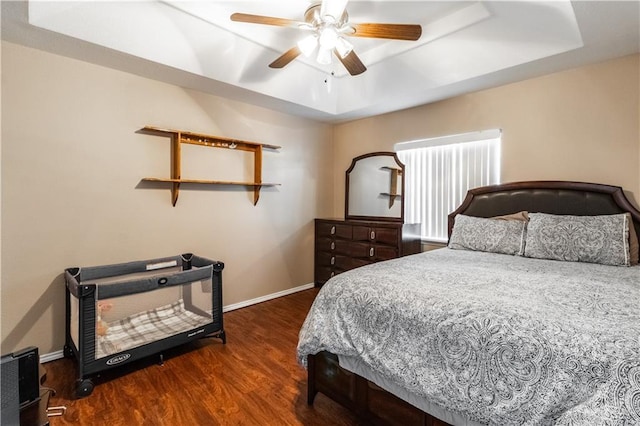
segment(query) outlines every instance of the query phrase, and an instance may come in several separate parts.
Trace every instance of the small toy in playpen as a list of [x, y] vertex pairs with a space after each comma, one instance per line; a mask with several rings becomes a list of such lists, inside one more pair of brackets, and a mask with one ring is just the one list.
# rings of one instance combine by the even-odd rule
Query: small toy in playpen
[[108, 302], [97, 302], [97, 308], [96, 331], [97, 336], [106, 336], [109, 327], [108, 323], [101, 318], [102, 313], [105, 313], [109, 311], [113, 308], [113, 304]]

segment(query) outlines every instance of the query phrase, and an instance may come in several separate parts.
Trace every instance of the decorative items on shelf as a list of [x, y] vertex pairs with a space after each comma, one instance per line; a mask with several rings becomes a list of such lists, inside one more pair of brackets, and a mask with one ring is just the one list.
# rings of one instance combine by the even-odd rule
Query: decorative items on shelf
[[[181, 183], [187, 183], [217, 185], [232, 185], [249, 187], [253, 189], [255, 206], [258, 202], [261, 188], [265, 186], [277, 186], [279, 183], [268, 183], [262, 182], [262, 155], [263, 149], [278, 150], [280, 146], [250, 142], [239, 140], [184, 131], [145, 126], [139, 132], [163, 136], [169, 136], [172, 140], [172, 157], [171, 178], [160, 178], [148, 177], [141, 180], [149, 182], [167, 182], [171, 184], [172, 203], [175, 207], [178, 197]], [[222, 148], [252, 152], [254, 156], [254, 181], [248, 182], [193, 179], [181, 179], [181, 143], [217, 148]]]

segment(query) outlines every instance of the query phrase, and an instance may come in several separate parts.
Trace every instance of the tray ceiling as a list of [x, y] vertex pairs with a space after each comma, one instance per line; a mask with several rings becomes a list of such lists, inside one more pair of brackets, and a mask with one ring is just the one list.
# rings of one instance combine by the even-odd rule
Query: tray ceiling
[[353, 38], [349, 39], [368, 70], [359, 76], [349, 76], [338, 61], [326, 66], [301, 56], [283, 69], [270, 69], [268, 64], [306, 35], [299, 29], [233, 22], [228, 18], [234, 11], [300, 20], [311, 2], [303, 0], [255, 1], [165, 1], [2, 2], [2, 33], [3, 39], [179, 85], [323, 121], [344, 121], [424, 104], [464, 93], [637, 52], [640, 44], [639, 2], [556, 1], [350, 1], [347, 6], [351, 22], [411, 23], [423, 25], [423, 35], [417, 42]]

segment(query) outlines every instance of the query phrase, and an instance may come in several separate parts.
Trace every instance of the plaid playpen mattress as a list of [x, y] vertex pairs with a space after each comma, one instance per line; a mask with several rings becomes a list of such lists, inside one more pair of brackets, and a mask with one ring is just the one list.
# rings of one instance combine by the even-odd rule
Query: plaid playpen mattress
[[136, 314], [120, 320], [109, 323], [106, 335], [99, 337], [96, 352], [96, 359], [162, 339], [195, 328], [211, 323], [211, 318], [197, 314], [185, 309], [183, 300], [181, 299], [174, 303]]

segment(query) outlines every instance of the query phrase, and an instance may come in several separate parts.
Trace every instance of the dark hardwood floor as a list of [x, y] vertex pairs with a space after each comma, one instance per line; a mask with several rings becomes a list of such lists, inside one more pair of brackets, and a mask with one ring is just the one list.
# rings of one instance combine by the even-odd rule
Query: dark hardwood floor
[[159, 357], [151, 357], [135, 364], [106, 372], [94, 380], [95, 388], [90, 397], [74, 400], [76, 372], [75, 360], [63, 359], [43, 364], [47, 374], [45, 385], [57, 391], [49, 406], [67, 405], [65, 416], [51, 418], [51, 426], [74, 425], [282, 425], [358, 425], [358, 421], [349, 411], [319, 393], [312, 407], [306, 404], [306, 370], [297, 363], [295, 354], [299, 330], [318, 290], [312, 289], [224, 314], [227, 344], [223, 345], [219, 339], [203, 339], [165, 353], [164, 365], [158, 365]]

